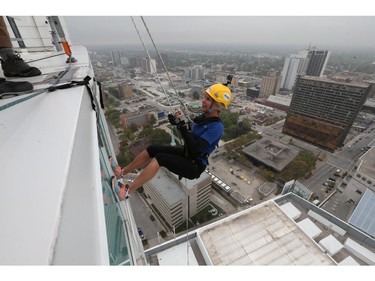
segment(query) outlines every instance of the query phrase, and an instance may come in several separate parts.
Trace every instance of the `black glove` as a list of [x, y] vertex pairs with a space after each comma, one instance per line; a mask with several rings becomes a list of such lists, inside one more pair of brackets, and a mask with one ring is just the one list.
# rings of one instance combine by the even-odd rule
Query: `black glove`
[[179, 129], [181, 131], [182, 128], [186, 128], [185, 124], [186, 124], [184, 120], [179, 120], [178, 118], [179, 121], [177, 125], [177, 129]]
[[168, 118], [169, 122], [173, 125], [177, 125], [182, 121], [174, 115], [172, 114], [168, 114]]

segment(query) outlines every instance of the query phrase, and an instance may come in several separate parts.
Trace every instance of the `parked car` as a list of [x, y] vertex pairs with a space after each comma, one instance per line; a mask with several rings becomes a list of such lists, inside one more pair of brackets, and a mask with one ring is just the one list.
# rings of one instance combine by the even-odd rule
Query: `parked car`
[[153, 215], [150, 215], [150, 217], [151, 221], [155, 221], [155, 219]]
[[142, 240], [144, 238], [144, 234], [141, 228], [139, 227], [137, 227], [137, 229], [138, 233]]

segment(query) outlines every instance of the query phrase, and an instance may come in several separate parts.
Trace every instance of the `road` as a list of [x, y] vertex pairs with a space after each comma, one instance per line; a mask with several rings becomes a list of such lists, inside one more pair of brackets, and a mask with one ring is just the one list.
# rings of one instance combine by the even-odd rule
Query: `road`
[[[160, 244], [158, 234], [161, 230], [165, 230], [164, 228], [157, 218], [157, 217], [149, 206], [137, 191], [134, 194], [130, 196], [129, 200], [134, 216], [135, 221], [138, 227], [142, 227], [141, 228], [144, 234], [145, 239], [147, 239], [149, 247], [152, 247], [156, 245]], [[155, 221], [150, 220], [150, 215], [152, 215], [155, 217]]]
[[[345, 171], [353, 170], [359, 158], [365, 152], [364, 147], [375, 145], [375, 124], [371, 124], [367, 130], [363, 132], [359, 132], [352, 130], [348, 136], [344, 147], [338, 149], [333, 153], [323, 150], [312, 145], [296, 139], [293, 139], [293, 144], [300, 148], [304, 148], [312, 152], [316, 155], [320, 153], [324, 154], [328, 157], [321, 162], [318, 159], [316, 163], [317, 164], [316, 169], [310, 177], [306, 179], [298, 179], [301, 183], [307, 187], [317, 195], [321, 201], [328, 197], [334, 190], [326, 193], [326, 187], [323, 185], [327, 179], [333, 176], [334, 172], [338, 169]], [[281, 135], [283, 120], [273, 125], [267, 127], [261, 126], [254, 126], [258, 131], [262, 131], [263, 134], [278, 140]], [[342, 179], [338, 179], [336, 185], [337, 186], [341, 183]]]
[[[364, 147], [373, 145], [375, 137], [374, 125], [371, 125], [365, 132], [359, 133], [345, 145], [342, 149], [338, 149], [335, 153], [327, 153], [328, 157], [325, 161], [321, 163], [317, 162], [318, 166], [316, 170], [314, 171], [312, 176], [307, 179], [298, 180], [303, 184], [318, 195], [321, 201], [325, 198], [331, 194], [325, 192], [326, 188], [323, 184], [328, 178], [333, 176], [335, 170], [340, 169], [343, 171], [349, 171], [353, 169], [357, 163], [358, 159], [365, 153]], [[339, 186], [343, 179], [339, 178], [336, 183], [335, 187]]]

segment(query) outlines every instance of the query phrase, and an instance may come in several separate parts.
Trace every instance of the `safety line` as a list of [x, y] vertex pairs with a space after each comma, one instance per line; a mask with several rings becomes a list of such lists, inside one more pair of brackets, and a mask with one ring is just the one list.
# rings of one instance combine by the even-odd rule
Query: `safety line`
[[[172, 113], [172, 106], [168, 96], [160, 80], [159, 75], [156, 68], [152, 63], [151, 65], [152, 67], [155, 72], [159, 83], [166, 97], [169, 104], [169, 106]], [[134, 20], [132, 16], [131, 15], [131, 19], [135, 28], [140, 39], [144, 49], [147, 54], [148, 57], [151, 62], [151, 57], [146, 46], [145, 45], [141, 36]]]
[[[153, 39], [145, 21], [144, 20], [142, 16], [141, 17], [141, 18], [154, 47], [163, 65], [164, 69], [166, 72], [169, 80], [176, 94], [176, 96], [177, 100], [181, 103], [186, 112], [185, 111], [185, 115], [190, 121], [190, 118], [188, 114], [188, 110], [186, 106], [179, 98], [173, 81], [170, 76], [163, 59]], [[187, 265], [189, 265], [189, 200], [189, 196], [187, 193], [188, 198], [187, 199], [187, 211], [186, 230], [187, 234], [186, 235], [187, 257]], [[149, 59], [151, 59], [147, 50], [140, 35], [139, 34], [138, 30], [132, 17], [131, 18], [140, 38], [145, 49], [149, 57]], [[187, 180], [185, 177], [185, 190], [187, 187]], [[165, 89], [162, 86], [163, 90]], [[161, 84], [160, 79], [159, 82]], [[173, 132], [172, 135], [173, 137]]]
[[30, 63], [43, 60], [58, 56], [66, 54], [63, 52], [61, 53], [60, 53], [48, 56], [41, 58], [28, 61], [26, 62], [29, 63]]
[[[44, 88], [42, 89], [33, 94], [29, 95], [15, 101], [10, 102], [4, 105], [0, 106], [0, 111], [2, 111], [9, 108], [21, 103], [28, 100], [38, 96], [47, 91], [50, 86], [46, 88]], [[56, 85], [60, 80], [70, 69], [71, 68], [68, 68], [61, 72], [58, 77], [52, 85]]]
[[185, 115], [188, 119], [189, 118], [189, 114], [186, 114], [189, 112], [185, 104], [180, 100], [174, 83], [169, 74], [169, 72], [159, 51], [153, 39], [145, 21], [141, 15], [141, 18], [143, 22], [148, 34], [153, 45], [161, 61], [165, 71], [171, 84], [173, 89], [175, 92], [177, 100], [181, 103], [185, 111]]

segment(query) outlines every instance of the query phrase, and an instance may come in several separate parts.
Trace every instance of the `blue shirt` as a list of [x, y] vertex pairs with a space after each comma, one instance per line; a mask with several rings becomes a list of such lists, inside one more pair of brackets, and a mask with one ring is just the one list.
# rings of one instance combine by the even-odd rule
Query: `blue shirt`
[[[202, 147], [202, 152], [209, 154], [213, 152], [218, 144], [222, 136], [224, 131], [224, 127], [222, 123], [218, 121], [219, 122], [197, 123], [193, 123], [192, 134], [191, 132], [192, 136], [196, 141], [200, 138], [202, 138], [207, 141], [209, 145], [203, 148]], [[208, 163], [207, 159], [204, 159], [197, 157], [202, 160], [202, 164], [203, 164], [207, 166], [209, 164]]]

